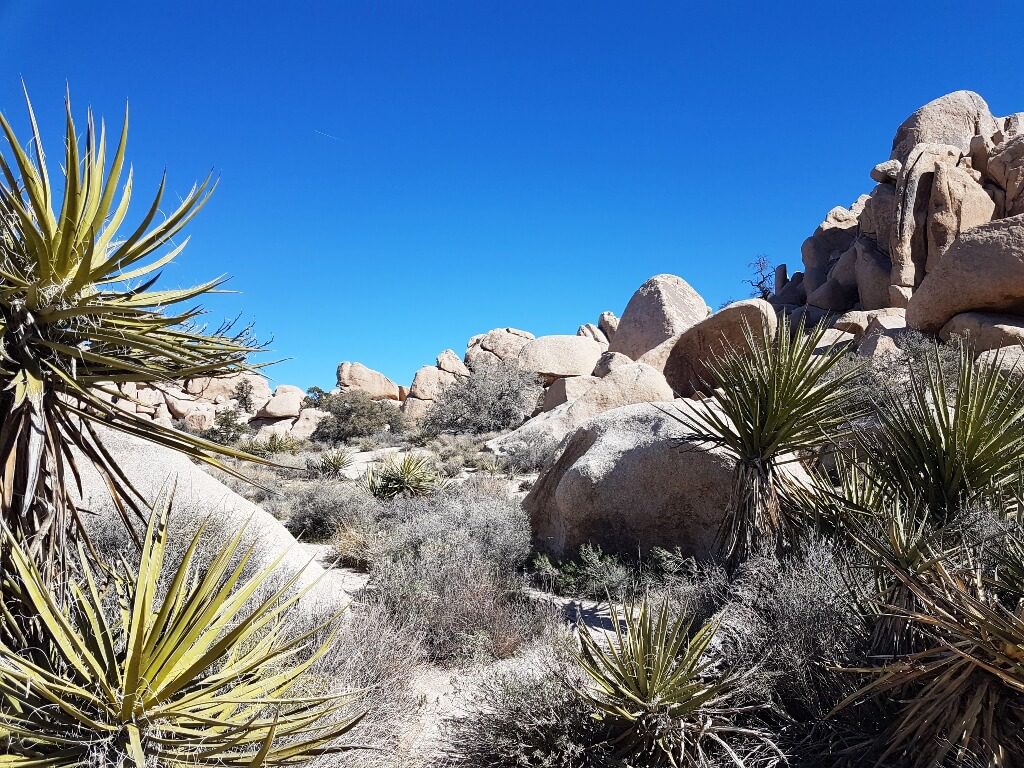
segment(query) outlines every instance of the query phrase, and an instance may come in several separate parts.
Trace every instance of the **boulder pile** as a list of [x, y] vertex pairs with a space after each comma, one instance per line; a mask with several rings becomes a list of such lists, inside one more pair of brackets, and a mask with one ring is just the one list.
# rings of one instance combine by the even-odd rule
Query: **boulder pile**
[[776, 271], [775, 293], [768, 300], [780, 311], [812, 323], [824, 322], [845, 332], [864, 337], [867, 327], [866, 314], [885, 310], [890, 331], [897, 317], [910, 328], [948, 338], [955, 334], [967, 334], [978, 351], [1018, 344], [1024, 329], [1024, 112], [996, 118], [980, 94], [959, 90], [928, 103], [912, 114], [897, 130], [888, 159], [874, 166], [869, 175], [877, 185], [847, 208], [834, 207], [802, 246], [803, 269], [789, 277], [785, 266]]

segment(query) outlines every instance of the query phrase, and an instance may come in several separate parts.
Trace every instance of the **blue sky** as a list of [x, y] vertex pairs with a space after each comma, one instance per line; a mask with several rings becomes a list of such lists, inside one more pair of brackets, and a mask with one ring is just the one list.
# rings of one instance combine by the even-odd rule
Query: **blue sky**
[[221, 178], [219, 192], [191, 229], [192, 243], [164, 278], [172, 286], [228, 272], [235, 293], [211, 301], [211, 321], [240, 314], [273, 340], [274, 356], [291, 358], [270, 371], [276, 381], [330, 387], [340, 360], [360, 360], [404, 383], [446, 346], [462, 352], [470, 335], [508, 324], [540, 334], [572, 332], [607, 308], [619, 313], [642, 280], [661, 271], [682, 275], [714, 306], [743, 295], [747, 264], [759, 254], [797, 266], [800, 244], [830, 208], [870, 190], [871, 166], [887, 158], [894, 129], [915, 107], [959, 87], [980, 91], [997, 115], [1024, 110], [1019, 47], [1024, 21], [1013, 3], [986, 3], [984, 15], [960, 3], [754, 4], [498, 2], [262, 2], [92, 3], [0, 0], [0, 109], [24, 127], [20, 88], [24, 77], [50, 141], [50, 156], [59, 156], [65, 82], [80, 116], [88, 105], [117, 124], [126, 99], [131, 105], [130, 157], [136, 169], [138, 215], [164, 167], [179, 195], [212, 168]]

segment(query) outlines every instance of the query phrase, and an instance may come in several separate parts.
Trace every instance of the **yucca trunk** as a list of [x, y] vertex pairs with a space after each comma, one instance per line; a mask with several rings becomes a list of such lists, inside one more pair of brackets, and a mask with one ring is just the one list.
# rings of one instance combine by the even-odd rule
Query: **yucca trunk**
[[730, 567], [734, 567], [760, 551], [777, 554], [782, 545], [780, 534], [781, 505], [778, 484], [778, 468], [772, 460], [757, 459], [736, 462], [726, 520], [719, 534], [720, 546]]

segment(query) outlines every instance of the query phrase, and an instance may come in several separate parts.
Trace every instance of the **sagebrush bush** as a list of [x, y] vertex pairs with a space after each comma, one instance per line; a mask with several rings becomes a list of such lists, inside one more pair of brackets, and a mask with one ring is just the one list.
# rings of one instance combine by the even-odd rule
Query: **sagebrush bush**
[[[365, 542], [374, 535], [379, 514], [380, 504], [368, 491], [357, 484], [335, 481], [324, 481], [305, 486], [298, 496], [290, 500], [290, 511], [286, 524], [290, 532], [299, 540], [311, 542], [340, 542], [347, 537], [352, 541], [361, 539]], [[358, 553], [349, 550], [346, 554], [358, 560]]]
[[550, 436], [541, 434], [532, 434], [510, 441], [506, 441], [502, 446], [502, 459], [505, 466], [514, 469], [519, 473], [532, 473], [539, 472], [556, 457], [560, 442]]
[[551, 620], [551, 609], [534, 605], [524, 593], [523, 569], [530, 552], [530, 531], [524, 511], [515, 500], [476, 487], [453, 489], [425, 498], [397, 498], [386, 505], [371, 555], [371, 598], [398, 615], [407, 616], [420, 629], [431, 658], [444, 664], [476, 658], [506, 658], [547, 627]]
[[[337, 635], [331, 642], [328, 650], [310, 669], [295, 693], [310, 696], [336, 695], [360, 691], [359, 703], [365, 716], [351, 732], [350, 740], [366, 748], [354, 752], [323, 756], [306, 763], [311, 768], [400, 768], [408, 765], [408, 751], [415, 732], [421, 701], [413, 686], [413, 682], [425, 663], [425, 654], [415, 631], [404, 619], [375, 608], [374, 604], [357, 601], [347, 610]], [[314, 629], [323, 621], [322, 611], [314, 609], [289, 623], [289, 632], [295, 637]]]
[[847, 694], [856, 688], [857, 678], [836, 669], [855, 659], [865, 636], [865, 626], [850, 591], [852, 580], [865, 578], [852, 570], [827, 542], [818, 541], [808, 545], [806, 554], [780, 562], [767, 556], [749, 560], [739, 569], [729, 591], [728, 602], [722, 611], [721, 641], [728, 665], [747, 671], [745, 679], [748, 690], [756, 690], [763, 699], [774, 702], [795, 718], [807, 721], [823, 717]]
[[471, 375], [443, 388], [428, 410], [421, 424], [421, 429], [429, 434], [458, 433], [478, 434], [506, 430], [519, 426], [536, 408], [542, 389], [536, 375], [523, 369], [513, 361], [498, 362], [479, 362], [472, 367]]
[[578, 668], [557, 655], [557, 649], [549, 649], [549, 656], [539, 668], [530, 669], [520, 665], [491, 672], [475, 685], [465, 714], [445, 722], [443, 755], [434, 762], [434, 768], [605, 768], [610, 751], [601, 743], [605, 736], [604, 730], [591, 715], [591, 711], [572, 690], [585, 684]]
[[311, 437], [315, 441], [334, 445], [351, 441], [357, 438], [368, 437], [386, 431], [396, 435], [406, 429], [405, 419], [396, 404], [386, 401], [372, 399], [367, 393], [357, 390], [352, 390], [335, 393], [325, 393], [317, 388], [312, 388], [306, 398], [306, 406], [326, 411], [329, 415], [319, 422]]

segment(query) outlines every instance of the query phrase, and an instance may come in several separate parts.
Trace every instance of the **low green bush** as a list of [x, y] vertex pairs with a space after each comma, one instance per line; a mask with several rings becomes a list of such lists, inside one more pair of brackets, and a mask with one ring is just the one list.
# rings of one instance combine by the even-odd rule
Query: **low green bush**
[[202, 431], [199, 437], [224, 445], [236, 445], [244, 436], [252, 434], [252, 429], [238, 408], [227, 408], [215, 414], [214, 425], [210, 428]]
[[359, 438], [372, 436], [382, 432], [397, 434], [405, 430], [406, 422], [399, 408], [391, 402], [372, 399], [367, 393], [355, 390], [328, 394], [315, 387], [310, 389], [305, 402], [306, 406], [325, 411], [329, 414], [317, 426], [311, 437], [314, 441], [335, 445]]

